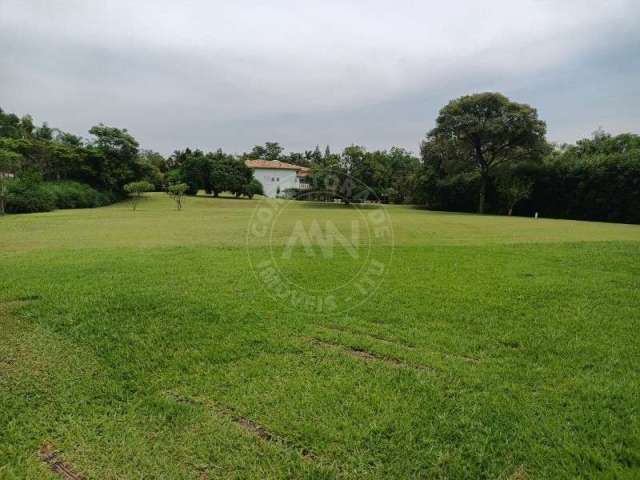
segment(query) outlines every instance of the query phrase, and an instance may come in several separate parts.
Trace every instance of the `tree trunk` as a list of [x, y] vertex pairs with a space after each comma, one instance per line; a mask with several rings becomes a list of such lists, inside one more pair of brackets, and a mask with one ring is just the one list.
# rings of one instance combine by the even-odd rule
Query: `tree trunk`
[[479, 214], [483, 214], [485, 209], [485, 204], [487, 187], [488, 179], [488, 166], [485, 161], [482, 150], [481, 144], [478, 140], [474, 145], [475, 154], [475, 158], [476, 164], [480, 170], [481, 178], [480, 193], [479, 197], [478, 212]]
[[513, 208], [514, 207], [510, 207], [508, 210], [508, 216], [512, 216]]
[[488, 180], [486, 173], [482, 171], [481, 176], [481, 180], [479, 200], [478, 211], [479, 214], [483, 214], [485, 210], [486, 193]]

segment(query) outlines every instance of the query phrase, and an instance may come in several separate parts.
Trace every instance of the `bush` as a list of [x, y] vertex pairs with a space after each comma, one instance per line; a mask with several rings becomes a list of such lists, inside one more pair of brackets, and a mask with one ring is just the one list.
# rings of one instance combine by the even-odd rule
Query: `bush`
[[27, 175], [9, 182], [6, 212], [11, 213], [29, 213], [50, 211], [55, 209], [86, 208], [92, 208], [110, 204], [118, 200], [117, 196], [107, 192], [100, 192], [85, 184], [72, 181], [43, 182], [38, 176]]
[[186, 183], [179, 183], [175, 184], [170, 184], [167, 189], [167, 193], [173, 198], [176, 203], [177, 209], [180, 210], [182, 209], [182, 203], [184, 194], [188, 191], [189, 187]]
[[436, 210], [471, 212], [477, 211], [477, 207], [480, 188], [480, 178], [479, 174], [475, 172], [463, 173], [443, 178], [437, 178], [434, 176], [425, 181], [426, 196], [425, 201], [429, 209]]
[[245, 186], [244, 194], [251, 199], [255, 195], [264, 195], [263, 186], [258, 180], [254, 178], [247, 184]]
[[144, 181], [138, 181], [124, 185], [124, 190], [130, 195], [132, 208], [135, 211], [140, 200], [145, 192], [153, 191], [154, 187], [150, 182]]
[[114, 201], [114, 197], [106, 193], [99, 192], [88, 185], [72, 181], [61, 181], [59, 182], [48, 182], [43, 184], [44, 188], [52, 193], [55, 197], [56, 208], [62, 209], [81, 208], [92, 208], [106, 205]]
[[570, 161], [551, 161], [520, 173], [533, 180], [533, 190], [530, 199], [522, 202], [515, 209], [516, 214], [531, 215], [537, 212], [544, 217], [635, 223], [640, 223], [640, 153], [618, 154], [586, 158]]
[[44, 183], [32, 177], [26, 177], [26, 178], [14, 180], [9, 183], [6, 210], [9, 213], [29, 213], [49, 211], [54, 210], [56, 206], [55, 201], [55, 195], [44, 186]]

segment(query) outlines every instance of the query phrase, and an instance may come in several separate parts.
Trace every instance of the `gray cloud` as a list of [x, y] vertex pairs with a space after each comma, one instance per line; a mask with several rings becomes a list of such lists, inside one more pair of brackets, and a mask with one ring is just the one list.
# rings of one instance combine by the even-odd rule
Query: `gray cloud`
[[640, 111], [638, 47], [640, 43], [640, 4], [632, 0], [495, 1], [483, 2], [456, 0], [448, 2], [394, 1], [252, 1], [220, 2], [116, 1], [104, 2], [4, 0], [0, 1], [0, 53], [4, 62], [0, 74], [0, 104], [5, 110], [32, 114], [38, 119], [83, 135], [97, 121], [129, 128], [144, 146], [166, 152], [187, 146], [240, 152], [268, 140], [277, 140], [293, 151], [329, 143], [335, 150], [353, 142], [379, 149], [399, 144], [415, 151], [422, 136], [432, 125], [438, 109], [451, 98], [474, 91], [499, 90], [516, 99], [538, 107], [553, 140], [573, 141], [600, 126], [613, 131], [637, 129]]

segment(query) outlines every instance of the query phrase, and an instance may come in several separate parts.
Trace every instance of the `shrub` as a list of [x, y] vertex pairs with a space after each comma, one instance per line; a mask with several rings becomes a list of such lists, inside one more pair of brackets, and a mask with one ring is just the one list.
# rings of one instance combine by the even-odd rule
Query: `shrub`
[[477, 210], [477, 206], [480, 187], [480, 177], [478, 173], [474, 172], [463, 173], [442, 178], [437, 178], [434, 176], [425, 180], [426, 187], [426, 203], [429, 209], [436, 210], [474, 212]]
[[176, 203], [177, 210], [181, 210], [182, 206], [183, 197], [185, 193], [189, 190], [189, 186], [185, 183], [178, 183], [176, 184], [170, 184], [167, 189], [167, 193], [173, 198]]
[[35, 176], [29, 175], [9, 182], [6, 209], [7, 213], [30, 213], [48, 211], [54, 210], [56, 206], [55, 199], [55, 195], [46, 188], [41, 180]]
[[129, 183], [124, 186], [124, 190], [131, 196], [132, 209], [135, 211], [138, 203], [142, 196], [146, 192], [153, 191], [154, 187], [152, 184], [146, 181], [139, 181], [135, 182]]
[[585, 158], [567, 161], [551, 161], [519, 173], [533, 180], [533, 190], [529, 199], [521, 202], [515, 209], [516, 214], [532, 215], [536, 212], [545, 217], [622, 222], [631, 223], [640, 223], [640, 154], [629, 153]]
[[258, 180], [254, 178], [247, 184], [246, 184], [244, 193], [251, 199], [255, 195], [264, 195], [263, 186]]
[[43, 182], [38, 175], [28, 174], [8, 182], [8, 189], [6, 212], [11, 213], [29, 213], [49, 211], [56, 209], [85, 208], [92, 208], [110, 204], [118, 200], [118, 196], [108, 192], [100, 192], [83, 183], [72, 181]]
[[43, 184], [43, 187], [54, 195], [55, 199], [56, 208], [64, 209], [77, 208], [92, 208], [105, 205], [110, 203], [114, 200], [111, 195], [99, 192], [88, 185], [72, 181], [60, 181], [58, 182], [47, 182]]

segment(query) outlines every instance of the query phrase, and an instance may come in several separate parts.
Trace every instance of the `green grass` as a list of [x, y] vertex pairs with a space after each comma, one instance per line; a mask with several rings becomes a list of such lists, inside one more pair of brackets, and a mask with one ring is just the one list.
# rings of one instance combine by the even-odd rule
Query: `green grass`
[[[267, 254], [266, 244], [245, 245], [247, 227], [258, 201], [190, 197], [178, 213], [165, 195], [150, 195], [133, 213], [126, 205], [0, 218], [0, 478], [59, 478], [38, 459], [38, 449], [51, 442], [65, 462], [88, 479], [198, 478], [639, 478], [640, 469], [640, 226], [436, 213], [404, 207], [389, 207], [395, 246], [387, 238], [371, 247], [374, 255], [385, 256], [393, 248], [393, 259], [375, 295], [348, 313], [331, 316], [294, 311], [269, 294], [249, 266], [248, 256]], [[286, 267], [291, 277], [308, 288], [325, 289], [353, 273], [354, 265], [342, 254], [329, 263], [298, 255]], [[285, 212], [274, 233], [275, 249], [281, 249], [296, 221], [332, 219], [342, 230], [358, 214], [351, 208], [298, 203]]]

